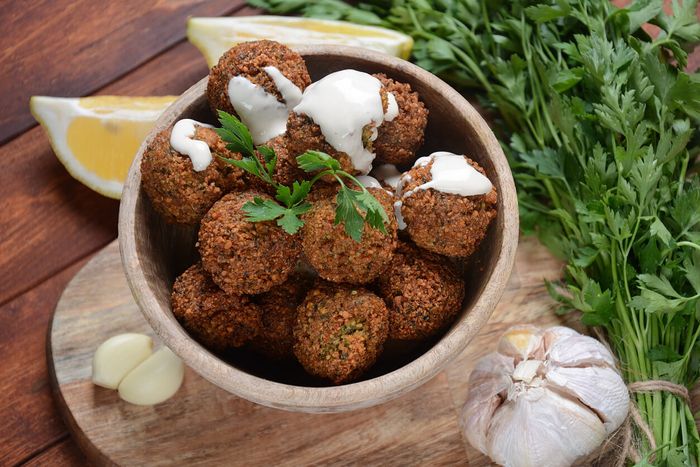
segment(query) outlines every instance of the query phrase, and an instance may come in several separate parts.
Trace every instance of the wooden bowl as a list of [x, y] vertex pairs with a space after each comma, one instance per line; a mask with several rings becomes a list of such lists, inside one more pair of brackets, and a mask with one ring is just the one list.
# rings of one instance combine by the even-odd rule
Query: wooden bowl
[[304, 412], [339, 412], [367, 407], [387, 401], [415, 388], [430, 379], [462, 351], [488, 319], [504, 291], [513, 264], [518, 238], [518, 209], [513, 179], [505, 157], [492, 131], [473, 107], [458, 93], [432, 74], [406, 61], [386, 55], [355, 48], [336, 46], [311, 46], [297, 49], [305, 59], [311, 76], [314, 81], [333, 71], [350, 68], [372, 73], [381, 72], [399, 81], [409, 83], [418, 93], [430, 112], [423, 155], [441, 149], [466, 154], [478, 161], [498, 190], [498, 215], [482, 245], [465, 266], [467, 290], [462, 312], [449, 329], [429, 342], [418, 345], [402, 344], [388, 346], [380, 360], [362, 381], [333, 387], [307, 376], [299, 365], [275, 365], [242, 351], [216, 356], [190, 337], [173, 316], [170, 306], [170, 294], [173, 280], [196, 259], [195, 230], [167, 225], [153, 209], [141, 186], [140, 162], [144, 149], [154, 135], [183, 117], [215, 123], [206, 100], [206, 78], [194, 85], [163, 113], [149, 137], [142, 145], [131, 167], [122, 195], [119, 223], [119, 240], [123, 264], [132, 292], [146, 319], [163, 342], [182, 358], [187, 365], [217, 386], [246, 399], [269, 407]]

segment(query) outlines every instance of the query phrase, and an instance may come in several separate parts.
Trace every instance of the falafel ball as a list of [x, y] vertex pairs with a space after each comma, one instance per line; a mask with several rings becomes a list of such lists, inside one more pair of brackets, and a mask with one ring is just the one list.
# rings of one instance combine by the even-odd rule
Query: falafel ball
[[392, 93], [399, 107], [399, 114], [391, 121], [385, 121], [378, 127], [378, 136], [372, 144], [378, 160], [387, 163], [403, 165], [412, 163], [416, 157], [416, 153], [423, 144], [428, 117], [428, 111], [416, 92], [414, 92], [409, 84], [398, 82], [381, 73], [372, 75], [380, 80], [387, 92]]
[[311, 83], [310, 77], [303, 58], [288, 47], [275, 41], [264, 40], [241, 43], [233, 47], [223, 54], [216, 65], [210, 71], [207, 89], [208, 100], [212, 111], [223, 110], [233, 115], [237, 115], [231, 103], [228, 92], [229, 82], [233, 76], [243, 76], [269, 93], [276, 96], [279, 101], [283, 103], [283, 97], [277, 88], [273, 79], [265, 72], [264, 67], [275, 66], [282, 74], [302, 91]]
[[[303, 114], [298, 114], [294, 111], [290, 112], [287, 124], [287, 150], [296, 164], [296, 157], [310, 150], [319, 151], [323, 152], [338, 160], [343, 170], [352, 173], [358, 173], [355, 169], [351, 158], [344, 152], [338, 151], [330, 144], [326, 140], [319, 125], [315, 123], [311, 118]], [[371, 133], [371, 129], [367, 129], [363, 134], [363, 143], [366, 148], [370, 148], [372, 143], [369, 139]]]
[[198, 238], [198, 246], [204, 269], [209, 273], [216, 284], [229, 294], [255, 294], [265, 292], [286, 281], [295, 266], [301, 250], [297, 236], [286, 234], [274, 221], [252, 222], [246, 218], [246, 214], [242, 209], [247, 202], [252, 202], [256, 197], [265, 200], [272, 200], [270, 196], [260, 193], [247, 191], [238, 193], [231, 193], [225, 196], [214, 205], [202, 220]]
[[363, 288], [325, 283], [320, 283], [308, 293], [304, 302], [300, 305], [294, 330], [294, 353], [307, 372], [313, 375], [329, 379], [336, 384], [348, 382], [358, 378], [363, 372], [373, 365], [381, 352], [388, 333], [388, 311], [383, 300]]
[[[261, 146], [266, 146], [274, 150], [277, 157], [277, 161], [273, 175], [273, 180], [282, 185], [291, 186], [293, 182], [311, 178], [308, 173], [299, 168], [295, 158], [291, 156], [287, 148], [287, 139], [286, 135], [280, 135], [266, 142]], [[258, 156], [263, 163], [265, 161], [258, 152]]]
[[313, 282], [311, 277], [298, 271], [291, 274], [286, 282], [273, 288], [269, 291], [254, 298], [262, 312], [262, 326], [259, 333], [252, 342], [252, 348], [272, 359], [282, 360], [294, 357], [293, 350], [293, 331], [296, 320], [298, 306], [302, 303]]
[[382, 189], [372, 188], [367, 190], [382, 204], [389, 219], [385, 226], [387, 234], [364, 223], [361, 241], [357, 242], [347, 235], [342, 223], [335, 224], [336, 199], [332, 196], [316, 202], [304, 218], [305, 223], [302, 229], [302, 245], [305, 257], [321, 277], [332, 282], [345, 282], [355, 284], [365, 284], [374, 280], [388, 265], [393, 255], [397, 240], [397, 225], [392, 206], [392, 196]]
[[194, 139], [206, 142], [212, 152], [212, 161], [206, 169], [200, 172], [194, 171], [190, 157], [179, 153], [173, 149], [170, 143], [171, 128], [162, 131], [151, 141], [144, 153], [141, 163], [142, 186], [148, 195], [155, 210], [169, 223], [192, 225], [197, 224], [214, 203], [229, 191], [245, 189], [247, 178], [243, 171], [221, 160], [217, 156], [241, 160], [241, 154], [226, 150], [226, 145], [212, 128], [196, 126]]
[[465, 285], [456, 268], [448, 259], [421, 249], [404, 242], [400, 242], [389, 267], [378, 279], [378, 293], [384, 300], [389, 310], [389, 336], [394, 339], [408, 340], [428, 338], [448, 326], [460, 310], [465, 292]]
[[198, 340], [212, 350], [221, 351], [234, 347], [240, 347], [255, 337], [262, 327], [260, 308], [244, 295], [228, 295], [218, 287], [214, 283], [202, 268], [201, 263], [196, 263], [176, 279], [172, 291], [171, 300], [173, 313], [180, 323]]
[[[355, 168], [352, 160], [347, 153], [337, 150], [327, 141], [319, 125], [311, 118], [305, 114], [291, 111], [287, 123], [287, 148], [293, 159], [309, 150], [324, 152], [339, 161], [343, 170], [353, 174], [360, 174], [361, 172]], [[374, 138], [378, 131], [376, 125], [371, 123], [362, 127], [362, 147], [373, 153]], [[379, 91], [384, 112], [388, 111], [389, 101], [386, 89], [382, 86]], [[332, 176], [325, 179], [331, 182]]]
[[[442, 255], [453, 257], [468, 257], [474, 252], [485, 236], [490, 223], [496, 218], [498, 197], [495, 187], [486, 195], [466, 196], [441, 192], [430, 188], [425, 190], [416, 188], [432, 180], [431, 169], [433, 161], [426, 164], [414, 166], [402, 178], [404, 184], [401, 188], [402, 193], [413, 192], [408, 196], [402, 197], [401, 213], [409, 236], [417, 246]], [[463, 155], [467, 162], [482, 174], [486, 175], [482, 167], [477, 163]]]

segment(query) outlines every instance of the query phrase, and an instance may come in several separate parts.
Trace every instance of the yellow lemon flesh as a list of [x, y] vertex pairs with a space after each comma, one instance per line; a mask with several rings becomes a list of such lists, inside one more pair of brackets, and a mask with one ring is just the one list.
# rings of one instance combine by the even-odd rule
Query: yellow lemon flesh
[[33, 96], [30, 101], [31, 112], [47, 133], [54, 152], [72, 176], [94, 190], [110, 198], [119, 199], [128, 170], [140, 145], [152, 128], [162, 111], [175, 100], [177, 96], [149, 97], [100, 96], [80, 98], [64, 98], [41, 96]]
[[249, 17], [192, 18], [188, 19], [187, 32], [188, 40], [201, 51], [210, 67], [214, 66], [222, 54], [236, 44], [241, 42], [264, 39], [275, 40], [291, 47], [313, 44], [334, 44], [361, 47], [382, 52], [406, 59], [410, 56], [413, 41], [410, 36], [384, 28], [360, 25], [342, 21], [276, 16], [247, 16]]

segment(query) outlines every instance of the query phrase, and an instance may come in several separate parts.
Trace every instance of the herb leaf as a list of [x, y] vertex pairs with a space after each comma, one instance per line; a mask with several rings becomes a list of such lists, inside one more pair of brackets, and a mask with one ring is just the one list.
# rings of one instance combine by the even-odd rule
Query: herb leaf
[[313, 172], [326, 169], [336, 171], [341, 169], [340, 163], [335, 159], [326, 153], [318, 151], [308, 151], [296, 158], [299, 167], [306, 172]]
[[215, 130], [222, 139], [228, 143], [227, 149], [240, 153], [245, 157], [255, 157], [252, 137], [247, 127], [235, 117], [224, 111], [218, 110], [218, 116], [222, 127]]
[[344, 223], [344, 228], [347, 235], [357, 242], [361, 242], [362, 233], [364, 225], [364, 220], [356, 208], [353, 195], [353, 191], [343, 186], [336, 196], [336, 207], [335, 224]]
[[285, 214], [286, 209], [272, 200], [255, 197], [253, 201], [245, 203], [242, 210], [247, 213], [247, 220], [253, 222], [272, 221]]

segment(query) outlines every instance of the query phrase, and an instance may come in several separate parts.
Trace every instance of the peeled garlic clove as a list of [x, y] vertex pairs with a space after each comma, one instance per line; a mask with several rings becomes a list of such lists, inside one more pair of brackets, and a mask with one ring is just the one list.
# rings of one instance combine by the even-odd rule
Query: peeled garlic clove
[[509, 328], [502, 336], [498, 345], [498, 352], [504, 355], [511, 356], [518, 361], [532, 357], [541, 359], [542, 345], [541, 331], [537, 327], [528, 325], [519, 325]]
[[625, 421], [629, 408], [629, 393], [620, 375], [613, 368], [602, 367], [566, 368], [560, 367], [553, 367], [548, 370], [546, 377], [549, 383], [558, 387], [564, 392], [579, 400], [593, 411], [603, 420], [607, 435], [613, 432]]
[[138, 405], [153, 405], [163, 402], [173, 396], [181, 385], [184, 375], [184, 365], [180, 359], [166, 347], [162, 347], [130, 372], [126, 376], [119, 385], [118, 389], [120, 397], [127, 402]]
[[110, 389], [116, 389], [124, 377], [132, 370], [152, 354], [153, 342], [149, 336], [133, 333], [126, 333], [109, 338], [98, 347], [93, 357], [92, 372], [92, 380], [94, 384]]
[[496, 463], [513, 467], [567, 467], [583, 456], [587, 455], [599, 446], [605, 438], [606, 434], [605, 428], [596, 415], [579, 404], [563, 397], [555, 392], [543, 387], [537, 387], [517, 395], [510, 401], [505, 403], [495, 413], [488, 433], [488, 454]]
[[487, 431], [494, 412], [501, 405], [513, 383], [509, 375], [513, 373], [513, 359], [496, 353], [491, 353], [480, 360], [470, 376], [469, 383], [469, 393], [468, 400], [463, 409], [461, 421], [464, 425], [468, 440], [472, 445], [483, 452], [486, 452], [486, 441]]
[[580, 334], [555, 341], [548, 351], [547, 356], [548, 360], [560, 366], [568, 367], [599, 366], [608, 366], [612, 368], [616, 367], [614, 359], [610, 352], [602, 343], [591, 337]]

